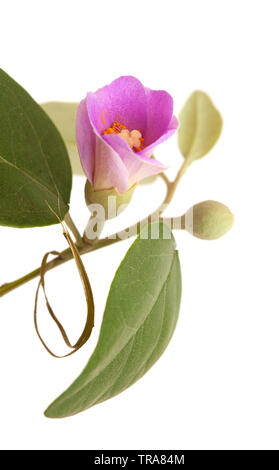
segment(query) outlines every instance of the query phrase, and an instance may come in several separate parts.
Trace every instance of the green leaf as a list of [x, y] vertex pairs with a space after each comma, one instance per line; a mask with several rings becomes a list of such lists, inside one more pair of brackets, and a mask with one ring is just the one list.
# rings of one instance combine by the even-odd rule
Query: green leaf
[[[107, 302], [98, 342], [96, 348], [87, 365], [81, 374], [70, 387], [49, 406], [45, 413], [47, 417], [58, 418], [74, 415], [96, 404], [104, 401], [118, 394], [130, 386], [146, 373], [149, 368], [157, 361], [169, 343], [175, 328], [178, 316], [181, 296], [181, 275], [178, 254], [175, 248], [175, 241], [169, 229], [164, 224], [153, 224], [144, 228], [141, 235], [133, 244], [119, 267], [111, 286]], [[151, 230], [158, 235], [158, 239], [153, 238], [149, 235]], [[168, 238], [163, 238], [163, 232]]]
[[71, 191], [72, 179], [71, 169], [66, 148], [60, 135], [52, 122], [41, 108], [20, 85], [19, 85], [0, 68], [0, 225], [19, 227], [43, 226], [58, 223], [54, 211], [62, 220], [69, 209], [68, 205]]
[[78, 103], [68, 102], [49, 102], [41, 104], [41, 105], [44, 110], [48, 115], [54, 123], [58, 129], [66, 145], [70, 158], [73, 174], [85, 176], [81, 165], [77, 147], [76, 142], [76, 135], [75, 124], [76, 114]]
[[195, 91], [189, 98], [180, 112], [179, 118], [180, 126], [178, 132], [178, 142], [180, 150], [183, 156], [191, 161], [201, 158], [209, 152], [219, 138], [222, 127], [222, 119], [220, 114], [213, 104], [208, 95], [201, 91]]

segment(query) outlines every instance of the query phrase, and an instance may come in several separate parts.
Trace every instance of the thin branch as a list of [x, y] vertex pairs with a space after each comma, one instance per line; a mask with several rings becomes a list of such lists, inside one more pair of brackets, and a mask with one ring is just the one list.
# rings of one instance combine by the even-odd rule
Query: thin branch
[[[96, 240], [93, 244], [89, 244], [80, 234], [73, 221], [68, 213], [64, 219], [70, 229], [75, 237], [77, 242], [77, 247], [80, 255], [95, 251], [99, 249], [113, 244], [136, 235], [140, 232], [145, 224], [157, 220], [165, 221], [169, 224], [171, 222], [173, 229], [186, 227], [177, 227], [175, 222], [178, 218], [158, 219], [171, 201], [173, 197], [178, 184], [191, 162], [187, 160], [185, 160], [177, 174], [176, 179], [172, 182], [170, 182], [167, 177], [163, 178], [167, 186], [167, 192], [164, 200], [160, 207], [146, 218], [127, 228], [122, 231], [111, 235], [105, 238]], [[26, 275], [12, 282], [0, 286], [0, 298], [20, 286], [30, 281], [40, 275], [40, 269], [39, 267]], [[51, 261], [48, 262], [45, 267], [45, 272], [53, 269], [65, 263], [73, 258], [72, 251], [68, 248], [67, 248]], [[126, 238], [122, 235], [126, 233]]]
[[65, 215], [64, 221], [73, 234], [75, 238], [77, 247], [82, 247], [84, 243], [83, 239], [80, 233], [71, 217], [69, 212]]

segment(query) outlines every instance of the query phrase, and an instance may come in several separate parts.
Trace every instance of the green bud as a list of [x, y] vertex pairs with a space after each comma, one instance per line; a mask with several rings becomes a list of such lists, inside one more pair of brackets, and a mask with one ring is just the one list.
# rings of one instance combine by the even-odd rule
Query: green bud
[[85, 197], [86, 203], [90, 211], [94, 213], [94, 205], [100, 206], [104, 209], [105, 213], [105, 220], [111, 219], [115, 217], [121, 213], [126, 208], [130, 201], [132, 197], [136, 184], [131, 187], [126, 193], [120, 194], [116, 189], [100, 190], [95, 190], [89, 181], [87, 179], [85, 186]]
[[209, 201], [204, 201], [197, 204], [192, 207], [187, 211], [185, 220], [186, 230], [195, 236], [201, 239], [210, 240], [218, 239], [228, 232], [232, 228], [234, 221], [234, 217], [228, 207], [221, 203], [216, 201], [208, 200]]

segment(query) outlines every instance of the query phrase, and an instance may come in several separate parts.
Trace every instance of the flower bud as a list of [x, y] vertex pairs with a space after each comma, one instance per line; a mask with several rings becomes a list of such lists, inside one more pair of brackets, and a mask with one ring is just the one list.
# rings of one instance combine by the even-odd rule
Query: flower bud
[[234, 217], [228, 207], [221, 203], [216, 201], [208, 200], [196, 204], [187, 211], [185, 221], [186, 230], [198, 238], [208, 240], [214, 240], [224, 235], [232, 228], [234, 221]]
[[98, 211], [98, 207], [102, 208], [104, 215], [105, 220], [111, 219], [115, 217], [121, 213], [126, 208], [130, 201], [132, 197], [136, 184], [132, 186], [129, 190], [124, 193], [119, 193], [116, 189], [100, 190], [95, 190], [89, 181], [87, 179], [85, 186], [85, 197], [86, 203], [89, 209], [92, 213]]

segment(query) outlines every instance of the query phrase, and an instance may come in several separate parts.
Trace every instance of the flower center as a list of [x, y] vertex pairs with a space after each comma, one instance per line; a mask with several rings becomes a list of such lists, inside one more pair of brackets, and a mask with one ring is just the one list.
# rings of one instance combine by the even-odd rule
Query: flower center
[[136, 152], [142, 151], [144, 147], [143, 145], [144, 139], [140, 131], [135, 129], [130, 131], [123, 125], [118, 122], [114, 122], [112, 127], [109, 128], [104, 131], [104, 135], [107, 134], [116, 134], [128, 143], [129, 147], [133, 149]]

